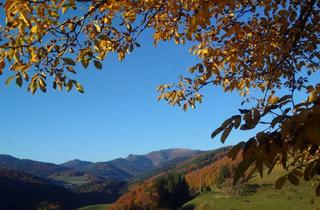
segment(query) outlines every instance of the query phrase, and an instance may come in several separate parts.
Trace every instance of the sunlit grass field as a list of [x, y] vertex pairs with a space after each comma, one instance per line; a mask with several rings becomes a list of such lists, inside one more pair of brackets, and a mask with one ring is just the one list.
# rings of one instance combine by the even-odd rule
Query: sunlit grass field
[[98, 205], [93, 205], [80, 208], [77, 210], [104, 210], [109, 209], [107, 208], [111, 206], [108, 204], [100, 204]]
[[287, 183], [282, 190], [276, 190], [273, 185], [273, 184], [278, 176], [284, 173], [279, 170], [277, 170], [269, 176], [265, 176], [263, 179], [256, 177], [249, 181], [249, 184], [257, 184], [260, 186], [256, 192], [248, 195], [237, 196], [221, 192], [209, 192], [203, 193], [185, 204], [181, 210], [311, 210], [320, 209], [320, 198], [315, 195], [315, 187], [312, 182], [306, 182], [302, 181], [298, 187]]
[[[230, 196], [222, 194], [216, 193], [205, 193], [185, 204], [183, 210], [193, 210], [191, 209], [200, 210], [313, 210], [319, 208], [320, 210], [320, 199], [315, 196], [313, 191], [309, 187], [305, 187], [300, 187], [295, 188], [291, 187], [287, 187], [282, 190], [276, 191], [270, 188], [262, 189], [258, 190], [258, 192], [248, 196]], [[307, 191], [303, 190], [307, 188]]]

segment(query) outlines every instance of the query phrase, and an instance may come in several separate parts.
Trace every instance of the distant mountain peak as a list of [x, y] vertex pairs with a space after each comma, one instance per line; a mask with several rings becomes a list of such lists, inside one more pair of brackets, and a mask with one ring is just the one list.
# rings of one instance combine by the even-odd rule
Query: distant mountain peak
[[86, 161], [78, 159], [74, 159], [72, 160], [71, 160], [61, 164], [62, 165], [68, 163], [93, 163], [89, 161]]
[[89, 161], [85, 161], [77, 159], [73, 159], [75, 160], [68, 161], [59, 165], [76, 170], [82, 171], [82, 169], [89, 165], [93, 164], [93, 163]]
[[167, 148], [169, 149], [164, 149], [150, 152], [142, 155], [133, 154], [129, 154], [125, 159], [129, 159], [134, 158], [138, 156], [148, 156], [154, 154], [161, 153], [166, 154], [179, 153], [183, 155], [185, 154], [183, 153], [187, 153], [186, 155], [190, 154], [191, 153], [197, 153], [202, 151], [200, 150], [195, 150], [184, 148]]
[[72, 160], [62, 164], [61, 165], [72, 169], [85, 172], [89, 172], [98, 175], [108, 177], [117, 178], [117, 172], [119, 179], [127, 179], [144, 173], [166, 165], [167, 163], [170, 164], [178, 163], [201, 152], [200, 150], [194, 150], [182, 148], [171, 148], [152, 152], [142, 155], [130, 154], [125, 158], [117, 158], [109, 161], [92, 163], [93, 162], [83, 161], [78, 159]]
[[135, 157], [133, 156], [137, 156], [133, 154], [129, 154], [126, 159], [129, 159]]
[[154, 166], [158, 166], [168, 161], [170, 161], [179, 158], [190, 157], [197, 154], [201, 153], [201, 151], [199, 150], [194, 150], [182, 148], [175, 148], [171, 149], [167, 149], [151, 152], [145, 155], [153, 162]]

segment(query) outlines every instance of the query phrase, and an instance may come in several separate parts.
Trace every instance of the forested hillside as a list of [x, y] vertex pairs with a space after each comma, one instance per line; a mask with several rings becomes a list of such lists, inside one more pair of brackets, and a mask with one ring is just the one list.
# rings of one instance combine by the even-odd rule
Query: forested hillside
[[[184, 176], [189, 188], [188, 190], [191, 196], [195, 195], [200, 191], [207, 186], [209, 187], [214, 185], [217, 178], [214, 170], [219, 171], [224, 165], [231, 168], [239, 162], [239, 160], [233, 161], [226, 157], [226, 154], [229, 149], [228, 147], [219, 149], [207, 152], [196, 156], [180, 164], [175, 167], [162, 171], [131, 186], [125, 194], [113, 205], [111, 207], [112, 210], [120, 210], [140, 208], [143, 209], [154, 208], [158, 209], [161, 208], [161, 197], [155, 186], [158, 178], [164, 176], [168, 173], [180, 174]], [[211, 176], [206, 173], [206, 168], [213, 168], [213, 170], [210, 170]]]

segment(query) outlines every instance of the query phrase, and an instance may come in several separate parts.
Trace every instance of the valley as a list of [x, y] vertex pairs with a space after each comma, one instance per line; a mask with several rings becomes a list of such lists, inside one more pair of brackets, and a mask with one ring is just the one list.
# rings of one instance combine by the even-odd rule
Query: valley
[[[196, 150], [178, 149], [169, 149], [149, 153], [145, 155], [130, 155], [126, 158], [120, 158], [110, 161], [93, 163], [88, 161], [74, 160], [63, 163], [59, 165], [55, 164], [17, 158], [7, 155], [0, 155], [0, 174], [2, 193], [7, 192], [0, 203], [0, 209], [7, 210], [20, 210], [22, 206], [26, 209], [37, 209], [38, 204], [49, 205], [53, 205], [58, 204], [59, 208], [68, 210], [78, 208], [82, 206], [106, 203], [113, 203], [124, 193], [129, 185], [153, 174], [175, 166], [184, 161], [204, 152]], [[20, 199], [20, 206], [15, 206], [15, 199]], [[38, 189], [39, 193], [35, 195], [31, 193], [34, 189]], [[43, 204], [44, 201], [49, 203]]]
[[[22, 206], [15, 206], [14, 200], [18, 198], [25, 209], [36, 210], [39, 204], [48, 205], [58, 205], [58, 209], [67, 210], [75, 209], [82, 210], [119, 210], [148, 209], [147, 205], [157, 205], [157, 194], [154, 190], [154, 184], [157, 179], [169, 173], [183, 174], [191, 197], [178, 209], [183, 210], [254, 210], [258, 209], [267, 210], [271, 209], [278, 210], [292, 210], [317, 209], [320, 205], [320, 201], [314, 193], [314, 185], [310, 182], [301, 182], [299, 186], [294, 186], [288, 182], [282, 190], [274, 190], [275, 180], [285, 172], [277, 168], [269, 175], [265, 173], [263, 180], [256, 174], [243, 178], [237, 186], [232, 186], [232, 179], [234, 170], [241, 160], [240, 156], [233, 161], [226, 155], [231, 147], [226, 147], [204, 152], [188, 150], [186, 154], [179, 150], [170, 150], [153, 152], [143, 156], [137, 156], [131, 155], [126, 158], [121, 158], [105, 162], [94, 163], [86, 161], [74, 160], [58, 165], [22, 160], [7, 156], [1, 156], [0, 167], [0, 185], [6, 193], [5, 198], [0, 204], [5, 204], [11, 208], [0, 205], [0, 209], [7, 210], [17, 210]], [[28, 163], [32, 173], [42, 175], [42, 178], [23, 171], [27, 166], [22, 167], [18, 170], [19, 166]], [[38, 190], [39, 194], [29, 194], [34, 190]], [[46, 171], [37, 172], [38, 168], [47, 169]], [[9, 169], [9, 161], [13, 169]], [[131, 176], [122, 176], [126, 173]], [[131, 207], [132, 203], [137, 207]], [[121, 172], [119, 176], [116, 171]]]

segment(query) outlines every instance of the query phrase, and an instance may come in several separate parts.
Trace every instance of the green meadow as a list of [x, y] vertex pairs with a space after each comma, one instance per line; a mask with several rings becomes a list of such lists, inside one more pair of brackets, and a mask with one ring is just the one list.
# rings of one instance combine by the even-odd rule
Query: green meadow
[[84, 184], [89, 183], [89, 182], [85, 176], [55, 176], [54, 179], [60, 181], [61, 181], [72, 184], [76, 185], [80, 185]]
[[97, 205], [92, 205], [83, 207], [78, 209], [79, 210], [104, 210], [109, 209], [107, 208], [111, 206], [108, 204], [99, 204]]
[[244, 195], [235, 195], [231, 193], [223, 192], [223, 190], [214, 192], [206, 192], [199, 195], [195, 198], [184, 205], [180, 210], [311, 210], [320, 209], [320, 198], [315, 195], [313, 183], [307, 183], [302, 181], [298, 187], [288, 183], [280, 190], [276, 190], [273, 185], [277, 177], [283, 173], [282, 171], [276, 170], [270, 176], [266, 176], [262, 179], [259, 177], [252, 178], [248, 184], [254, 186], [258, 186], [257, 191], [255, 192]]

